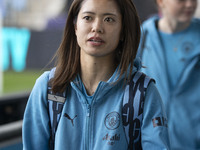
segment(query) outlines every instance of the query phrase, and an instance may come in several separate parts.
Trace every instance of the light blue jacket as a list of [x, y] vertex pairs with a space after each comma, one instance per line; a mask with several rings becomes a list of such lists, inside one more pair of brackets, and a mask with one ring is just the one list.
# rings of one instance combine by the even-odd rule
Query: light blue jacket
[[[117, 84], [110, 84], [117, 80], [117, 75], [118, 71], [116, 70], [112, 77], [106, 82], [100, 82], [93, 96], [93, 99], [91, 105], [88, 104], [81, 90], [82, 84], [78, 77], [71, 83], [67, 95], [67, 99], [64, 105], [60, 121], [59, 122], [55, 138], [55, 150], [127, 150], [128, 144], [126, 139], [122, 122], [122, 106], [124, 91], [123, 85], [124, 81], [122, 78]], [[48, 150], [48, 144], [50, 136], [49, 120], [47, 98], [47, 85], [49, 72], [46, 72], [38, 78], [33, 89], [28, 101], [24, 117], [23, 126], [23, 150]], [[153, 123], [157, 124], [154, 118], [166, 118], [161, 99], [159, 94], [153, 82], [151, 83], [146, 92], [143, 116], [143, 123], [141, 131], [142, 144], [143, 150], [165, 150], [169, 149], [168, 133], [167, 128], [163, 125], [154, 127]], [[118, 118], [119, 127], [114, 128], [109, 128], [111, 122], [107, 122], [109, 114], [115, 114]], [[73, 122], [66, 117], [66, 113], [73, 121]], [[137, 70], [135, 67], [133, 73]]]
[[[166, 56], [165, 47], [163, 46], [161, 38], [156, 26], [156, 22], [158, 22], [159, 17], [153, 17], [143, 23], [143, 27], [142, 29], [144, 34], [143, 36], [138, 55], [142, 58], [142, 64], [147, 68], [143, 68], [142, 71], [143, 72], [156, 80], [158, 90], [163, 100], [168, 119], [168, 124], [170, 143], [172, 150], [200, 150], [200, 20], [194, 19], [191, 23], [190, 27], [187, 29], [189, 33], [188, 35], [185, 35], [185, 40], [178, 44], [183, 44], [182, 49], [186, 44], [190, 48], [188, 53], [185, 53], [183, 49], [179, 50], [182, 52], [180, 59], [184, 59], [184, 56], [187, 56], [187, 62], [174, 88], [172, 89], [169, 81], [173, 79], [169, 75], [168, 69], [168, 65], [167, 61], [174, 61], [170, 59], [172, 58]], [[172, 65], [170, 69], [176, 71], [178, 65]]]

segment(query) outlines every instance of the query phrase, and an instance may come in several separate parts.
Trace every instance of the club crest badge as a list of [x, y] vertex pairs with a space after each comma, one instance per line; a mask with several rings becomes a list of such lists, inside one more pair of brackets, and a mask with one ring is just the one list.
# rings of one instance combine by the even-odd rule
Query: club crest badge
[[118, 112], [112, 112], [108, 114], [105, 119], [104, 123], [107, 129], [112, 130], [114, 130], [118, 128], [120, 124], [120, 116]]

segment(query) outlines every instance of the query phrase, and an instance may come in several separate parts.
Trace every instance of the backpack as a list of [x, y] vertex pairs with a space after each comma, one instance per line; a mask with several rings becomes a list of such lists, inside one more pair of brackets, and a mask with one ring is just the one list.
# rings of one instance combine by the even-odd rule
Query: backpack
[[[131, 79], [127, 84], [125, 88], [125, 91], [123, 99], [122, 116], [122, 120], [126, 137], [128, 144], [128, 150], [142, 150], [141, 141], [141, 129], [143, 114], [144, 100], [145, 96], [145, 92], [148, 86], [153, 80], [154, 83], [154, 80], [150, 78], [143, 73], [138, 71], [134, 74], [133, 74]], [[56, 134], [57, 127], [64, 104], [66, 100], [66, 93], [60, 93], [52, 94], [51, 87], [51, 86], [48, 82], [48, 106], [50, 121], [50, 126], [51, 134], [49, 142], [50, 150], [54, 150], [55, 132]], [[53, 77], [54, 73], [54, 69], [53, 71], [52, 69], [49, 75], [49, 80]]]

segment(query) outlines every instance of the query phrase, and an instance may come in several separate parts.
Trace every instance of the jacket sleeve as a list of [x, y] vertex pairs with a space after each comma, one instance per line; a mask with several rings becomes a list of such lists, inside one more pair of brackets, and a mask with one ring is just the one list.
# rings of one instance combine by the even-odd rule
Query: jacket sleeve
[[147, 89], [145, 97], [144, 109], [143, 114], [143, 120], [141, 130], [141, 134], [142, 146], [143, 150], [168, 150], [170, 149], [169, 142], [168, 134], [167, 121], [166, 114], [164, 110], [163, 104], [161, 98], [155, 85], [153, 82], [151, 82]]
[[23, 135], [23, 150], [48, 150], [49, 148], [49, 140], [50, 134], [49, 121], [47, 102], [47, 91], [48, 73], [46, 72], [38, 78], [30, 95], [28, 101], [25, 111], [23, 122], [22, 137]]

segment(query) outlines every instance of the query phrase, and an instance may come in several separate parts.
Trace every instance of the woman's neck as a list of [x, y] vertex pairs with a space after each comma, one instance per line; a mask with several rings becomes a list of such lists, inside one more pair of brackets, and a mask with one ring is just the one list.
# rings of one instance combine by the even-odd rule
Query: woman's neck
[[85, 87], [88, 94], [89, 95], [93, 95], [94, 91], [95, 92], [98, 85], [100, 81], [106, 81], [111, 77], [115, 70], [117, 66], [116, 65], [114, 62], [114, 58], [103, 58], [97, 57], [97, 58], [89, 56], [81, 56], [81, 73], [80, 75], [83, 83]]
[[172, 33], [179, 32], [185, 30], [188, 26], [189, 28], [190, 22], [181, 23], [176, 21], [173, 21], [167, 18], [161, 18], [159, 21], [158, 26], [160, 31], [167, 33]]

